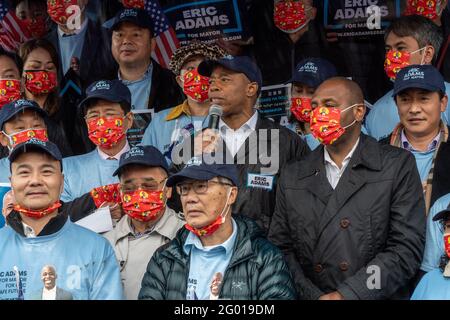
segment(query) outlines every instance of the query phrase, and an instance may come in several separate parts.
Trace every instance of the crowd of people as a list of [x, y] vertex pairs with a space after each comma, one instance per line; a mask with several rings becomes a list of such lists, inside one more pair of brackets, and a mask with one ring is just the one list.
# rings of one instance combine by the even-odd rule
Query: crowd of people
[[[405, 0], [403, 13], [391, 20], [381, 37], [357, 44], [335, 38], [318, 23], [321, 5], [311, 0], [241, 1], [240, 9], [251, 35], [248, 39], [230, 40], [223, 37], [210, 41], [192, 40], [176, 48], [166, 69], [155, 58], [160, 20], [148, 9], [156, 1], [46, 0], [14, 0], [10, 5], [32, 35], [13, 51], [0, 41], [0, 191], [5, 187], [0, 218], [0, 300], [139, 300], [297, 300], [450, 299], [450, 192], [449, 101], [450, 59], [448, 55], [450, 11], [447, 0], [425, 1]], [[276, 84], [289, 87], [286, 123], [260, 113], [263, 90]], [[142, 111], [153, 113], [137, 144], [128, 137]], [[177, 2], [161, 0], [162, 8]], [[75, 25], [70, 12], [79, 12]]]

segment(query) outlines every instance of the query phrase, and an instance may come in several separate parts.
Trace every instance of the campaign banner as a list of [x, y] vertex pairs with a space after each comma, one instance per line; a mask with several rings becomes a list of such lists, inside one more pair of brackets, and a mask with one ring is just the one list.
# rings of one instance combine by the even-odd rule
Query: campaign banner
[[226, 41], [237, 40], [246, 40], [248, 36], [246, 28], [243, 24], [245, 22], [240, 9], [240, 4], [241, 0], [210, 0], [200, 1], [196, 0], [192, 1], [178, 0], [170, 3], [164, 7], [164, 12], [169, 20], [174, 29], [180, 44], [184, 45], [193, 40], [197, 40], [210, 43], [216, 41], [219, 37]]
[[8, 183], [0, 183], [0, 201], [1, 199], [0, 206], [0, 228], [2, 228], [5, 224], [5, 220], [3, 214], [3, 207], [8, 204], [4, 203], [4, 198], [7, 192], [8, 193], [11, 189], [11, 185]]
[[261, 88], [261, 94], [257, 104], [258, 105], [258, 109], [261, 115], [267, 118], [279, 118], [287, 115], [287, 111], [290, 108], [291, 84], [281, 84], [277, 85], [267, 86]]
[[323, 7], [323, 23], [327, 32], [334, 32], [338, 38], [365, 38], [373, 36], [383, 35], [386, 28], [394, 18], [400, 17], [404, 6], [401, 0], [324, 0]]
[[127, 131], [127, 136], [130, 146], [135, 146], [141, 143], [144, 134], [146, 129], [150, 123], [152, 119], [154, 111], [153, 109], [146, 109], [144, 110], [132, 110], [134, 118], [132, 127]]

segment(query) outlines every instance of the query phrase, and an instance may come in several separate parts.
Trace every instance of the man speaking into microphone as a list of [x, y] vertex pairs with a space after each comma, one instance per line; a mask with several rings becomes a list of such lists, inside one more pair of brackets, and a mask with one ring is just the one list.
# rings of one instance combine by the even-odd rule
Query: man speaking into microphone
[[[256, 110], [256, 102], [261, 90], [262, 78], [259, 68], [248, 56], [227, 56], [218, 60], [205, 60], [198, 67], [199, 74], [210, 78], [209, 98], [212, 104], [209, 114], [210, 119], [209, 128], [195, 135], [194, 143], [197, 147], [190, 150], [186, 149], [187, 143], [173, 150], [172, 159], [174, 163], [182, 166], [193, 152], [196, 156], [203, 155], [203, 161], [209, 164], [216, 163], [236, 164], [239, 172], [239, 192], [238, 197], [232, 208], [233, 214], [242, 214], [252, 218], [267, 232], [274, 209], [277, 188], [276, 183], [281, 170], [288, 161], [301, 158], [310, 152], [307, 145], [294, 133], [269, 120], [263, 118]], [[223, 113], [216, 125], [217, 114]], [[182, 149], [182, 153], [174, 154]]]

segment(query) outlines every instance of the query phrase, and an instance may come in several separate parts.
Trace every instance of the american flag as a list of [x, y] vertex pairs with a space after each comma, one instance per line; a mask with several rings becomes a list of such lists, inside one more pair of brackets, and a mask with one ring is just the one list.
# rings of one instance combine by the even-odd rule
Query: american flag
[[9, 51], [16, 51], [20, 45], [30, 39], [30, 35], [29, 31], [22, 21], [16, 16], [13, 10], [9, 8], [7, 0], [0, 0], [0, 46]]
[[156, 40], [156, 46], [155, 50], [152, 54], [152, 56], [162, 67], [167, 68], [172, 56], [175, 51], [179, 46], [179, 42], [176, 36], [174, 29], [170, 25], [168, 20], [160, 6], [158, 1], [152, 0], [147, 0], [145, 5], [145, 9], [150, 16], [154, 24], [154, 29]]

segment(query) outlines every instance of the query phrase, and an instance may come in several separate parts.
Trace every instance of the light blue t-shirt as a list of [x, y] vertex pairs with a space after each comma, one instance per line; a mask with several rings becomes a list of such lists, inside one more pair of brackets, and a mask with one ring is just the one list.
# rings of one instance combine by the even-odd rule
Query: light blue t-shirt
[[444, 232], [443, 227], [440, 221], [435, 221], [431, 220], [436, 216], [436, 214], [446, 209], [450, 201], [450, 193], [443, 196], [436, 200], [431, 208], [427, 217], [426, 239], [425, 246], [424, 255], [421, 266], [421, 270], [428, 272], [437, 268], [439, 269], [440, 259], [445, 252], [443, 236]]
[[10, 182], [9, 178], [11, 174], [10, 169], [10, 163], [8, 158], [6, 157], [1, 159], [0, 160], [0, 183], [8, 183]]
[[415, 158], [420, 177], [421, 181], [423, 182], [427, 180], [432, 164], [433, 157], [435, 150], [434, 148], [433, 150], [425, 152], [413, 151], [411, 151]]
[[[394, 90], [391, 90], [387, 93], [374, 104], [370, 112], [366, 117], [363, 132], [378, 140], [387, 136], [392, 133], [393, 130], [400, 121], [396, 104], [394, 99], [392, 96]], [[445, 123], [450, 123], [450, 100], [449, 100], [446, 111], [441, 114], [441, 119], [445, 121]], [[450, 95], [450, 83], [445, 82], [446, 93]]]
[[119, 182], [118, 178], [113, 176], [114, 171], [118, 168], [119, 162], [118, 160], [105, 160], [101, 158], [96, 147], [91, 153], [69, 157], [63, 159], [64, 189], [60, 199], [65, 202], [71, 201], [90, 191], [94, 188]]
[[237, 225], [234, 220], [232, 220], [233, 228], [232, 234], [229, 239], [220, 245], [209, 247], [204, 247], [198, 237], [192, 233], [189, 234], [183, 247], [186, 254], [190, 255], [190, 261], [189, 274], [187, 286], [187, 300], [209, 300], [211, 291], [210, 286], [215, 275], [220, 272], [223, 280], [223, 278], [225, 271], [228, 266], [232, 256], [237, 235]]
[[450, 278], [444, 277], [442, 271], [439, 269], [435, 269], [425, 274], [417, 286], [410, 300], [450, 300]]
[[[309, 134], [303, 135], [299, 135], [299, 137], [305, 141], [309, 147], [311, 151], [312, 151], [318, 147], [319, 145], [320, 147], [320, 143], [310, 132]], [[295, 124], [293, 123], [289, 123], [286, 125], [286, 129], [287, 128], [296, 133], [297, 133]]]
[[150, 64], [149, 68], [141, 79], [134, 81], [130, 81], [121, 79], [119, 71], [119, 80], [121, 80], [123, 84], [127, 86], [131, 93], [132, 100], [132, 104], [131, 109], [134, 110], [139, 110], [148, 109], [148, 101], [150, 96], [152, 81], [153, 64]]
[[[68, 219], [63, 227], [55, 233], [50, 235], [31, 238], [24, 237], [8, 226], [0, 230], [0, 299], [15, 299], [36, 300], [42, 299], [43, 287], [43, 281], [41, 277], [41, 273], [45, 266], [53, 266], [57, 275], [56, 282], [56, 299], [91, 300], [119, 300], [124, 298], [119, 269], [113, 249], [106, 239], [89, 230], [74, 224]], [[22, 288], [23, 296], [19, 292], [17, 284]]]
[[207, 127], [209, 120], [209, 116], [203, 117], [198, 116], [192, 117], [185, 114], [184, 113], [175, 119], [167, 121], [166, 118], [169, 113], [173, 111], [174, 107], [170, 109], [163, 110], [155, 114], [154, 118], [145, 131], [141, 144], [144, 145], [151, 145], [157, 148], [160, 152], [164, 154], [169, 164], [172, 162], [171, 156], [171, 152], [174, 146], [182, 142], [185, 137], [191, 135], [195, 132]]
[[[10, 169], [9, 165], [10, 163], [7, 157], [0, 159], [0, 183], [10, 183], [9, 176], [10, 178]], [[0, 214], [0, 228], [1, 228], [5, 225], [5, 221], [3, 216], [4, 215]], [[0, 208], [2, 208], [2, 203], [0, 203]], [[4, 200], [0, 197], [0, 201]]]
[[86, 32], [88, 28], [88, 19], [86, 19], [84, 23], [81, 28], [82, 28], [78, 34], [73, 34], [69, 36], [61, 36], [58, 31], [58, 39], [60, 50], [60, 57], [62, 66], [63, 74], [66, 74], [70, 67], [72, 57], [76, 57], [80, 60], [82, 54]]

